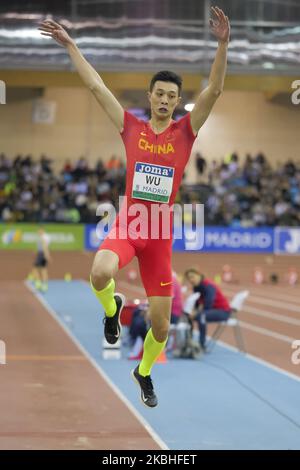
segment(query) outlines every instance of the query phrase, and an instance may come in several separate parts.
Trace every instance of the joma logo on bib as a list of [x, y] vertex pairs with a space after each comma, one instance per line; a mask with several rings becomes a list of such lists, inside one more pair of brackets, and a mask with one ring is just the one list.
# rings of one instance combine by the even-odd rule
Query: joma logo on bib
[[157, 175], [164, 176], [168, 177], [173, 176], [174, 170], [174, 168], [155, 165], [150, 165], [141, 163], [137, 163], [135, 171], [143, 172], [147, 174]]
[[174, 172], [174, 168], [136, 162], [133, 183], [132, 197], [146, 200], [165, 203], [169, 202], [170, 196], [172, 192]]

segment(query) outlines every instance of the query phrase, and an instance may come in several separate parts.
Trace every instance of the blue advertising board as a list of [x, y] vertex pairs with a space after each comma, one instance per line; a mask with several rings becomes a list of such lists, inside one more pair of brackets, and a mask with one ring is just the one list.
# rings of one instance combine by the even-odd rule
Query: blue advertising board
[[[274, 249], [274, 232], [272, 228], [254, 228], [244, 229], [240, 228], [236, 229], [225, 227], [214, 227], [210, 226], [204, 228], [204, 239], [201, 247], [196, 251], [207, 252], [254, 253], [273, 253]], [[181, 239], [174, 239], [173, 244], [173, 251], [191, 251], [185, 236]]]
[[[173, 240], [173, 251], [180, 251], [222, 252], [239, 253], [274, 253], [274, 228], [246, 228], [212, 227], [205, 227], [203, 234], [199, 231], [196, 243], [192, 242], [192, 230], [183, 231], [183, 237]], [[101, 238], [96, 234], [96, 225], [86, 225], [85, 232], [85, 250], [96, 250], [101, 243]], [[278, 251], [283, 252], [287, 252], [292, 241], [296, 239], [296, 235], [294, 235], [294, 229], [285, 229], [279, 236]], [[300, 234], [298, 240], [298, 250], [300, 253]], [[102, 233], [100, 235], [103, 239], [106, 235]]]
[[99, 227], [99, 225], [97, 229], [97, 225], [92, 224], [89, 224], [85, 225], [85, 250], [92, 251], [96, 251], [99, 247], [106, 235]]
[[278, 227], [274, 229], [274, 252], [277, 254], [281, 254], [300, 255], [300, 228]]

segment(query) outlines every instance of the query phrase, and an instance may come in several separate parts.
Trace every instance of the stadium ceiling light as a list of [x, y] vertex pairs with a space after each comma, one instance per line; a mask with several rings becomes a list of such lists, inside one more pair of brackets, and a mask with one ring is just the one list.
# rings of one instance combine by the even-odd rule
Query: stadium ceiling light
[[37, 28], [31, 28], [13, 29], [15, 30], [4, 28], [0, 28], [0, 37], [11, 39], [19, 39], [17, 38], [24, 39], [32, 39], [39, 38], [40, 40], [41, 36], [40, 31], [37, 30]]
[[264, 64], [263, 62], [263, 67], [266, 69], [274, 69], [275, 67], [273, 63], [269, 62], [265, 62]]
[[184, 107], [185, 110], [190, 112], [191, 111], [192, 111], [195, 105], [194, 103], [187, 103]]

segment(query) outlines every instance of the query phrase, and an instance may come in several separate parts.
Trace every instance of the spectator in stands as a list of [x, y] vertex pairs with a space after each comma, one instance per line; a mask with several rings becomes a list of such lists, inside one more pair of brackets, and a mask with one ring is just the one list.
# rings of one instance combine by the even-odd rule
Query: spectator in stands
[[200, 345], [204, 351], [206, 348], [206, 333], [207, 329], [206, 324], [210, 322], [220, 322], [228, 320], [231, 310], [227, 299], [220, 289], [215, 283], [208, 279], [196, 269], [190, 268], [185, 273], [186, 278], [192, 286], [195, 293], [200, 293], [200, 297], [196, 303], [196, 307], [191, 316], [193, 318], [198, 322], [200, 334]]
[[195, 163], [198, 176], [198, 180], [201, 178], [204, 173], [206, 169], [207, 165], [206, 161], [200, 153], [196, 153]]
[[119, 158], [118, 158], [114, 155], [112, 155], [108, 162], [107, 161], [106, 168], [109, 170], [115, 170], [119, 169], [121, 163]]
[[73, 170], [73, 166], [70, 160], [71, 159], [66, 159], [64, 166], [62, 170], [62, 173], [71, 173]]
[[104, 176], [106, 172], [104, 165], [104, 164], [101, 158], [99, 158], [97, 162], [95, 167], [95, 171], [98, 176], [100, 178]]

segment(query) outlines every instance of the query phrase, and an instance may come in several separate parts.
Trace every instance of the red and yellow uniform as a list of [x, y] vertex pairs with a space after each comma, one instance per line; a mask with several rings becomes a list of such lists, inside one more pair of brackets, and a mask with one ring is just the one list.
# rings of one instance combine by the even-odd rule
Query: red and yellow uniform
[[[169, 228], [167, 237], [157, 219], [153, 214], [158, 205], [163, 211], [166, 204], [170, 208], [174, 203], [176, 195], [180, 185], [185, 167], [189, 159], [192, 147], [196, 137], [192, 130], [189, 113], [177, 121], [172, 121], [169, 127], [163, 132], [156, 135], [148, 122], [143, 122], [125, 110], [124, 117], [124, 128], [121, 134], [126, 150], [127, 164], [125, 202], [109, 234], [102, 244], [99, 249], [107, 249], [116, 253], [119, 257], [119, 265], [120, 269], [130, 262], [135, 255], [138, 259], [140, 271], [145, 290], [148, 296], [172, 296], [172, 275], [171, 266], [172, 244], [172, 212], [168, 219]], [[140, 210], [135, 214], [136, 204], [140, 204]]]

